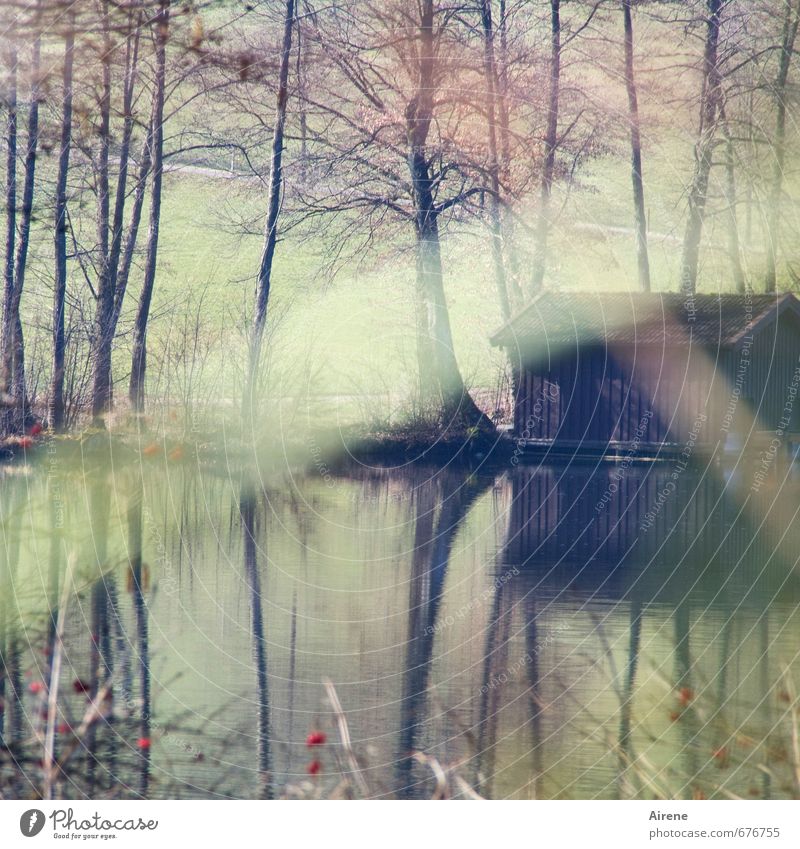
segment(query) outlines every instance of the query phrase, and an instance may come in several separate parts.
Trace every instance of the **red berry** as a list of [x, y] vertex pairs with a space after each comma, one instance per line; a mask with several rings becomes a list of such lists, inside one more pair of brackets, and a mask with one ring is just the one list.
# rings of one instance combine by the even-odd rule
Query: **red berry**
[[140, 737], [136, 744], [138, 748], [142, 750], [146, 750], [150, 749], [151, 745], [151, 739], [147, 737]]
[[29, 685], [28, 689], [32, 694], [37, 694], [43, 691], [44, 687], [43, 683], [39, 681], [32, 681]]
[[61, 734], [66, 734], [71, 732], [71, 727], [68, 723], [64, 722], [65, 723], [60, 723], [57, 727], [57, 732]]
[[308, 734], [306, 741], [306, 745], [310, 748], [315, 746], [324, 745], [326, 742], [327, 738], [324, 732], [316, 731]]
[[72, 683], [72, 688], [75, 693], [88, 693], [91, 687], [89, 683], [81, 679], [75, 679]]
[[695, 695], [692, 689], [688, 687], [682, 687], [679, 692], [678, 697], [681, 704], [685, 706], [689, 704], [695, 697]]
[[319, 760], [312, 760], [307, 766], [306, 770], [309, 775], [314, 776], [318, 775], [320, 773], [322, 766]]
[[32, 436], [36, 436], [40, 434], [43, 429], [41, 423], [37, 422], [31, 427], [30, 432]]

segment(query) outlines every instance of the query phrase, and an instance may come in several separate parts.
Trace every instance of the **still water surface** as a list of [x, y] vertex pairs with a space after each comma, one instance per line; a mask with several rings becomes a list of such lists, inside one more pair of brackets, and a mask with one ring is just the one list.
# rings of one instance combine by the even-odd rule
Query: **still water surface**
[[[448, 771], [447, 793], [498, 798], [796, 797], [792, 720], [799, 675], [798, 485], [784, 469], [755, 489], [748, 469], [686, 468], [666, 463], [541, 465], [469, 469], [458, 466], [355, 467], [325, 477], [287, 472], [256, 477], [166, 457], [121, 463], [86, 458], [5, 468], [1, 478], [0, 600], [0, 791], [8, 798], [41, 792], [41, 741], [59, 598], [68, 572], [78, 588], [66, 605], [55, 752], [65, 763], [55, 792], [65, 797], [238, 797], [344, 795], [429, 797], [437, 791], [434, 771], [421, 752]], [[332, 681], [349, 728], [355, 762], [343, 748], [324, 681]], [[73, 736], [93, 696], [103, 717]], [[321, 730], [328, 740], [310, 749], [308, 735]]]

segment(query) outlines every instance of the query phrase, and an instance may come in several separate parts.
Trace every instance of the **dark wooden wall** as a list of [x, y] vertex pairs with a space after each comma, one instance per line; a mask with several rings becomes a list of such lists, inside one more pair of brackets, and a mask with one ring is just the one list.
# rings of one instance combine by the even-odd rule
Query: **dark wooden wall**
[[795, 319], [787, 316], [755, 337], [752, 347], [752, 360], [749, 370], [747, 385], [748, 404], [752, 406], [751, 414], [757, 415], [758, 428], [763, 431], [775, 431], [784, 415], [784, 409], [787, 403], [792, 407], [790, 429], [796, 431], [800, 430], [800, 397], [790, 398], [790, 390], [795, 372], [800, 365], [800, 333]]
[[[788, 402], [792, 409], [789, 430], [800, 431], [800, 399], [789, 394], [800, 361], [800, 329], [792, 316], [764, 328], [754, 339], [747, 358], [740, 347], [732, 350], [689, 343], [668, 347], [637, 345], [588, 345], [552, 353], [549, 363], [531, 363], [521, 371], [515, 415], [515, 434], [517, 438], [581, 444], [630, 443], [638, 439], [644, 444], [666, 443], [680, 447], [689, 443], [712, 445], [727, 438], [729, 432], [769, 431], [777, 428]], [[738, 370], [748, 358], [738, 392], [734, 393]]]
[[522, 372], [515, 415], [515, 434], [525, 439], [596, 443], [616, 442], [629, 443], [637, 439], [643, 443], [682, 442], [693, 428], [704, 436], [706, 427], [697, 417], [703, 412], [710, 420], [714, 398], [710, 388], [720, 364], [710, 359], [708, 352], [698, 347], [660, 349], [629, 346], [589, 346], [554, 357], [548, 366], [531, 365]]

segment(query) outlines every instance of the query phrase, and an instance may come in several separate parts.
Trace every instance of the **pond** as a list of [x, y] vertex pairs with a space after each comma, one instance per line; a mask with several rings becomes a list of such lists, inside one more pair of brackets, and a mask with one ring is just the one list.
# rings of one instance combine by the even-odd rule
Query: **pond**
[[183, 798], [484, 796], [490, 798], [783, 798], [798, 794], [793, 741], [800, 634], [797, 511], [799, 489], [789, 468], [757, 481], [746, 464], [688, 467], [679, 463], [547, 463], [468, 467], [456, 464], [349, 465], [320, 475], [286, 469], [261, 475], [163, 453], [119, 462], [111, 455], [58, 457], [4, 467], [0, 484], [3, 547], [0, 551], [0, 791], [4, 797]]

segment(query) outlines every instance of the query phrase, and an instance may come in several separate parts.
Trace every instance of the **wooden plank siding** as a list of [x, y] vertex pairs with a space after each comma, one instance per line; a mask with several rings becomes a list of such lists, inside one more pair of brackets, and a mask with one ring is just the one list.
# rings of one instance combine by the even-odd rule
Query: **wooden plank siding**
[[[515, 435], [524, 442], [566, 444], [576, 447], [612, 444], [621, 447], [632, 445], [643, 420], [648, 428], [638, 441], [642, 447], [681, 446], [691, 441], [696, 446], [712, 447], [726, 441], [729, 432], [773, 431], [778, 427], [800, 359], [800, 329], [794, 315], [785, 316], [754, 337], [750, 345], [731, 349], [690, 344], [650, 348], [644, 345], [584, 345], [552, 356], [547, 364], [527, 363], [523, 368], [515, 414]], [[800, 400], [793, 404], [790, 431], [800, 430]], [[737, 371], [747, 359], [747, 364], [736, 391]]]
[[[681, 293], [571, 292], [542, 292], [491, 337], [493, 345], [504, 347], [519, 373], [514, 423], [518, 444], [540, 452], [554, 448], [615, 456], [633, 446], [650, 454], [681, 453], [688, 446], [710, 452], [729, 444], [732, 450], [747, 437], [750, 448], [777, 433], [781, 439], [800, 430], [800, 403], [795, 403], [800, 361], [800, 302], [792, 293], [766, 294], [699, 293], [693, 296], [691, 311]], [[785, 410], [791, 413], [787, 422], [781, 422]], [[646, 434], [636, 433], [644, 423]]]
[[759, 429], [763, 431], [775, 431], [784, 415], [784, 408], [789, 402], [792, 407], [789, 430], [797, 431], [800, 420], [800, 400], [790, 401], [790, 390], [795, 372], [800, 364], [800, 338], [792, 320], [780, 320], [773, 332], [756, 335], [752, 347], [752, 359], [746, 384], [751, 414], [756, 416]]

